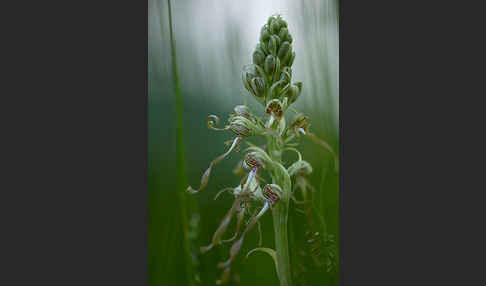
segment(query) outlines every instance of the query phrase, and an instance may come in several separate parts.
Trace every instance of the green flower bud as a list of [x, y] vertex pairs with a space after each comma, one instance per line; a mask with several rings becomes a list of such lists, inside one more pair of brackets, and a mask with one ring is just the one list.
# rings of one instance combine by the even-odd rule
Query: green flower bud
[[265, 42], [269, 39], [271, 34], [270, 33], [270, 32], [267, 27], [268, 26], [263, 26], [261, 30], [260, 36], [260, 40], [261, 42]]
[[254, 95], [258, 97], [263, 97], [265, 92], [265, 85], [264, 80], [260, 77], [256, 77], [251, 80], [251, 87], [253, 90]]
[[265, 46], [263, 45], [265, 44], [260, 43], [259, 42], [256, 46], [255, 50], [258, 51], [259, 51], [265, 55], [269, 53], [268, 52]]
[[278, 36], [274, 35], [272, 35], [269, 40], [268, 43], [268, 49], [271, 54], [276, 55], [278, 44]]
[[279, 35], [280, 39], [284, 41], [285, 40], [286, 40], [288, 33], [288, 29], [284, 27], [280, 29]]
[[270, 76], [272, 75], [275, 70], [275, 65], [276, 65], [275, 61], [275, 57], [272, 55], [268, 55], [265, 60], [264, 67], [265, 72]]
[[286, 40], [290, 43], [292, 43], [293, 39], [290, 33], [288, 33], [286, 37]]
[[280, 86], [283, 87], [288, 84], [289, 84], [291, 80], [292, 70], [290, 67], [283, 67], [280, 77], [280, 82], [281, 80]]
[[278, 22], [280, 26], [280, 27], [284, 27], [286, 28], [288, 26], [286, 21], [284, 20], [280, 17], [278, 18]]
[[303, 160], [299, 160], [291, 165], [288, 169], [288, 172], [290, 176], [297, 175], [308, 175], [312, 173], [312, 167], [308, 162]]
[[286, 41], [281, 44], [278, 52], [278, 56], [280, 59], [284, 59], [291, 51], [291, 47], [289, 42]]
[[270, 16], [267, 22], [267, 26], [270, 27], [273, 21], [277, 20], [278, 19], [274, 16]]
[[277, 44], [277, 50], [278, 48], [282, 42], [282, 39], [277, 35], [272, 35], [272, 38], [273, 36], [276, 40]]
[[284, 65], [287, 66], [291, 67], [295, 58], [295, 52], [293, 52], [290, 54], [289, 52], [288, 57], [286, 60], [283, 61], [285, 62]]
[[257, 76], [257, 74], [254, 68], [252, 67], [248, 67], [243, 71], [242, 76], [242, 80], [245, 87], [249, 92], [255, 95], [254, 92], [251, 87], [251, 80]]
[[278, 34], [280, 30], [280, 28], [279, 21], [275, 19], [275, 21], [274, 19], [270, 25], [270, 29], [273, 34]]
[[253, 54], [253, 63], [259, 65], [259, 66], [263, 66], [265, 60], [265, 56], [264, 53], [259, 50], [255, 50]]
[[296, 86], [292, 85], [291, 85], [289, 89], [288, 94], [289, 102], [291, 103], [295, 102], [299, 95], [298, 88]]
[[289, 99], [289, 103], [291, 103], [295, 102], [300, 95], [302, 90], [302, 83], [300, 82], [298, 82], [291, 85], [287, 93], [287, 95]]

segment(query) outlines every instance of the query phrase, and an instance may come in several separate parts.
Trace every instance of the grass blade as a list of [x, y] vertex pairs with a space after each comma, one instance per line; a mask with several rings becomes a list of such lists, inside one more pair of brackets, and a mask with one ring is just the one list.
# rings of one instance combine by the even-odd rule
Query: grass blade
[[171, 1], [167, 0], [168, 4], [170, 39], [172, 66], [172, 71], [174, 80], [175, 92], [176, 114], [176, 165], [177, 177], [176, 190], [179, 198], [181, 221], [182, 222], [183, 238], [184, 258], [186, 270], [186, 276], [188, 280], [188, 285], [194, 285], [194, 274], [189, 235], [188, 211], [187, 204], [187, 198], [184, 190], [187, 183], [185, 165], [184, 150], [183, 127], [183, 109], [182, 96], [180, 84], [180, 80], [178, 70], [176, 49], [173, 28], [173, 22], [171, 5]]

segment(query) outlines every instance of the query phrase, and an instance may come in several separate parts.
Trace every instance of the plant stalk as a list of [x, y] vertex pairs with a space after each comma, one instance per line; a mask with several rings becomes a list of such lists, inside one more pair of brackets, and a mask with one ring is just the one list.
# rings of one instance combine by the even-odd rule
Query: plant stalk
[[280, 282], [280, 286], [292, 286], [292, 279], [290, 263], [288, 232], [288, 215], [291, 191], [291, 182], [290, 177], [286, 169], [281, 164], [281, 150], [279, 150], [279, 144], [275, 140], [275, 138], [269, 138], [268, 143], [268, 150], [270, 156], [274, 162], [275, 166], [274, 170], [271, 172], [272, 178], [272, 182], [280, 186], [283, 192], [280, 200], [273, 208], [273, 219], [275, 242], [275, 249], [277, 257], [277, 272]]
[[[276, 204], [273, 210], [273, 219], [275, 238], [275, 245], [277, 257], [278, 265], [278, 276], [280, 280], [280, 286], [291, 286], [292, 284], [291, 272], [289, 255], [288, 242], [288, 231], [287, 227], [288, 221], [288, 204], [281, 200], [278, 204]], [[286, 192], [285, 188], [283, 191]]]

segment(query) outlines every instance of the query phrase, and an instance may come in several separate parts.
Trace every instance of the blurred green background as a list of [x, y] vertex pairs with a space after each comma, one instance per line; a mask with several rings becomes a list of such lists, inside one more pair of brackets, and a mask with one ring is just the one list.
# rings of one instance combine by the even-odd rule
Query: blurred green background
[[[183, 123], [183, 145], [186, 182], [196, 187], [209, 162], [228, 148], [222, 142], [234, 138], [231, 132], [217, 132], [206, 129], [205, 117], [210, 114], [218, 115], [224, 122], [234, 106], [246, 102], [255, 114], [261, 115], [263, 110], [244, 88], [241, 79], [242, 66], [251, 62], [251, 54], [258, 40], [261, 27], [272, 14], [279, 13], [287, 21], [294, 40], [293, 47], [296, 53], [293, 69], [293, 81], [303, 81], [303, 93], [293, 107], [311, 117], [311, 131], [328, 142], [338, 153], [339, 54], [338, 5], [336, 0], [310, 1], [208, 1], [172, 0], [171, 5], [173, 26], [182, 99]], [[230, 195], [223, 195], [216, 201], [212, 198], [221, 189], [237, 185], [240, 179], [230, 172], [241, 157], [242, 153], [234, 153], [214, 168], [209, 185], [204, 192], [194, 196], [179, 196], [177, 186], [175, 81], [172, 69], [168, 5], [166, 0], [149, 0], [148, 15], [148, 78], [149, 186], [148, 195], [149, 211], [148, 272], [150, 285], [214, 285], [221, 273], [216, 264], [227, 259], [230, 245], [222, 245], [201, 256], [199, 247], [209, 244], [212, 235], [232, 203]], [[338, 285], [339, 197], [339, 175], [333, 168], [332, 155], [309, 140], [303, 140], [299, 147], [305, 159], [312, 164], [314, 171], [310, 179], [316, 190], [313, 201], [316, 229], [309, 230], [304, 215], [295, 211], [295, 205], [291, 203], [290, 220], [290, 246], [294, 285]], [[264, 253], [257, 252], [245, 259], [246, 252], [257, 246], [258, 234], [256, 229], [249, 233], [233, 268], [234, 276], [229, 285], [279, 285], [272, 259]], [[263, 247], [274, 247], [271, 214], [262, 217]], [[191, 254], [189, 267], [184, 245], [182, 204], [186, 205]], [[312, 247], [317, 247], [313, 254], [326, 265], [331, 262], [335, 267], [318, 267], [310, 254]], [[319, 232], [318, 244], [308, 242], [312, 238], [308, 232]], [[334, 243], [322, 239], [333, 235]], [[233, 225], [226, 236], [232, 235]]]

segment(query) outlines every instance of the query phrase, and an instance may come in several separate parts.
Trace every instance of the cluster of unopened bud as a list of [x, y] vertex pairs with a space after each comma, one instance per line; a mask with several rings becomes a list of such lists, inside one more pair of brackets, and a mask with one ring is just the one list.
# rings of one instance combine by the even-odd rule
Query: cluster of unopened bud
[[295, 57], [295, 52], [292, 51], [292, 44], [293, 39], [290, 33], [289, 34], [287, 23], [279, 16], [272, 16], [262, 28], [260, 34], [260, 41], [253, 54], [253, 62], [258, 65], [264, 68], [265, 71], [270, 77], [276, 69], [277, 61], [280, 61], [280, 67], [291, 66]]
[[243, 83], [247, 90], [260, 102], [265, 105], [269, 101], [276, 98], [281, 100], [287, 96], [289, 104], [295, 102], [302, 90], [302, 83], [291, 83], [292, 72], [291, 68], [295, 58], [295, 53], [292, 49], [292, 43], [293, 39], [288, 29], [287, 23], [283, 20], [281, 16], [271, 16], [261, 30], [259, 42], [256, 46], [252, 56], [252, 65], [247, 66], [243, 72]]

